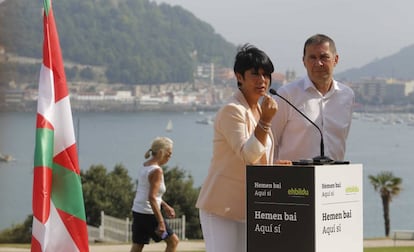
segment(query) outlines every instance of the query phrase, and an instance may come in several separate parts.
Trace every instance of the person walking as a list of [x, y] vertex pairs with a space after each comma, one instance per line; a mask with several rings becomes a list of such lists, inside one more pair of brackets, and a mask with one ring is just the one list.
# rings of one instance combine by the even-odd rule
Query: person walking
[[169, 160], [172, 154], [173, 146], [173, 141], [166, 137], [156, 137], [153, 141], [150, 149], [145, 154], [146, 161], [143, 164], [139, 172], [137, 189], [132, 208], [133, 216], [132, 232], [133, 236], [132, 239], [133, 243], [130, 252], [139, 252], [143, 251], [144, 245], [149, 243], [151, 239], [157, 242], [164, 240], [167, 244], [165, 252], [175, 252], [179, 242], [177, 235], [172, 231], [166, 222], [161, 212], [161, 207], [169, 218], [175, 218], [175, 210], [161, 198], [166, 191], [163, 172], [161, 166], [166, 164]]

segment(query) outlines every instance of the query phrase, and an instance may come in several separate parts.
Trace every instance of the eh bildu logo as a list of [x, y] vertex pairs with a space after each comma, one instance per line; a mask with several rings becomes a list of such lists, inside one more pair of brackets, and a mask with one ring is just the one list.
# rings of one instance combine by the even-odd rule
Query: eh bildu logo
[[308, 190], [304, 188], [292, 188], [288, 189], [288, 195], [291, 196], [309, 196], [309, 190]]

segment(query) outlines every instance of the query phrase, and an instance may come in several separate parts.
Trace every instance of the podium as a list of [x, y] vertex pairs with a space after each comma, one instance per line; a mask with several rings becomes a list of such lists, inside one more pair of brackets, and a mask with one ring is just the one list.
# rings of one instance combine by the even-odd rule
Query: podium
[[296, 252], [363, 252], [363, 177], [361, 164], [345, 164], [337, 165], [304, 165], [282, 166], [246, 166], [247, 211], [247, 252], [291, 251]]

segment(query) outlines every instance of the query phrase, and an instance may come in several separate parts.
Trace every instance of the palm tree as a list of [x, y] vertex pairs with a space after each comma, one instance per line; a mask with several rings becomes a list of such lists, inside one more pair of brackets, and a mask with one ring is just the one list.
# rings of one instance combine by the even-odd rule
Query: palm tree
[[383, 212], [385, 228], [385, 234], [388, 238], [390, 230], [389, 206], [389, 205], [393, 197], [399, 194], [401, 190], [402, 179], [394, 176], [392, 172], [384, 171], [375, 176], [371, 175], [368, 176], [370, 183], [374, 186], [374, 190], [380, 193], [380, 196], [382, 200], [383, 208]]

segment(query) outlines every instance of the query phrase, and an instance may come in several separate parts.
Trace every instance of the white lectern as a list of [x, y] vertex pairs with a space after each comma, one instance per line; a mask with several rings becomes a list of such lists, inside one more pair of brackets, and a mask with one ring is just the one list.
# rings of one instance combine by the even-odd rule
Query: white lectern
[[344, 164], [336, 165], [327, 165], [260, 166], [247, 166], [246, 176], [247, 202], [247, 252], [289, 251], [300, 252], [363, 252], [363, 176], [361, 164]]

